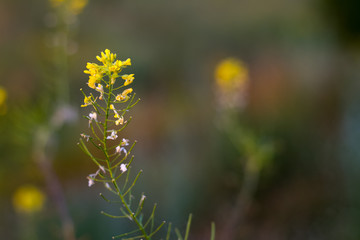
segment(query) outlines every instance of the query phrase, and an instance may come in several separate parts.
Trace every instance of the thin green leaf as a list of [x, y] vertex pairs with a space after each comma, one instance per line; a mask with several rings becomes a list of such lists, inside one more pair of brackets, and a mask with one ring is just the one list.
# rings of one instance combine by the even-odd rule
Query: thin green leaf
[[154, 231], [148, 236], [151, 237], [157, 233], [162, 227], [166, 222], [167, 221], [163, 221], [159, 226], [156, 230], [155, 228], [155, 231]]
[[125, 197], [129, 191], [133, 188], [142, 172], [143, 172], [141, 169], [135, 178], [132, 184], [128, 189], [123, 195]]
[[184, 240], [187, 240], [189, 235], [190, 227], [191, 226], [192, 214], [189, 214], [189, 216], [187, 224], [186, 231], [185, 235]]
[[169, 240], [170, 238], [172, 224], [170, 221], [168, 228], [166, 238], [166, 240]]
[[210, 240], [215, 240], [215, 229], [216, 231], [215, 227], [215, 223], [213, 221], [211, 224], [211, 235]]
[[101, 166], [94, 156], [90, 153], [86, 146], [81, 138], [80, 137], [80, 142], [83, 149], [85, 153], [89, 156], [90, 156], [90, 157], [99, 167]]
[[126, 218], [128, 217], [123, 215], [121, 216], [116, 216], [106, 213], [102, 211], [101, 210], [101, 214], [102, 214], [108, 217], [113, 218]]
[[125, 233], [115, 236], [111, 237], [114, 239], [122, 237], [128, 236], [137, 232], [141, 232], [140, 231], [139, 229], [135, 229], [135, 230]]
[[145, 224], [144, 223], [144, 227], [145, 229], [150, 222], [151, 222], [155, 215], [155, 211], [157, 206], [157, 204], [155, 203], [151, 214], [149, 218]]
[[180, 232], [178, 228], [175, 228], [175, 232], [178, 238], [178, 240], [183, 240], [183, 239]]

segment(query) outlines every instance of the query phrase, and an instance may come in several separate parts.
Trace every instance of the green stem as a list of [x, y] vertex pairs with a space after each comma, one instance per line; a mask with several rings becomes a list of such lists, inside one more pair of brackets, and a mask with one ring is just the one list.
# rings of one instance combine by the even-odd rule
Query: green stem
[[[111, 99], [112, 86], [110, 83], [109, 88], [109, 93], [107, 103], [106, 112], [104, 126], [104, 132], [103, 130], [104, 136], [103, 140], [104, 148], [104, 152], [106, 159], [106, 161], [108, 169], [111, 169], [111, 165], [110, 160], [108, 153], [107, 140], [107, 135], [108, 123], [110, 107]], [[112, 171], [109, 171], [111, 179], [113, 179], [113, 175]]]
[[109, 117], [110, 107], [113, 88], [113, 84], [109, 84], [109, 91], [108, 98], [106, 104], [107, 104], [106, 109], [105, 116], [104, 129], [103, 133], [104, 133], [103, 143], [104, 147], [104, 152], [106, 159], [107, 166], [109, 170], [110, 177], [118, 195], [122, 203], [126, 210], [129, 214], [130, 217], [136, 224], [146, 240], [150, 240], [150, 238], [146, 232], [145, 228], [142, 225], [131, 210], [130, 207], [125, 200], [123, 194], [122, 194], [118, 185], [114, 177], [113, 171], [111, 167], [111, 163], [110, 158], [108, 152], [107, 136]]
[[[117, 192], [118, 192], [118, 196], [120, 197], [122, 203], [129, 214], [131, 218], [136, 224], [146, 240], [150, 240], [150, 238], [147, 234], [143, 226], [142, 225], [135, 216], [126, 202], [123, 195], [121, 193], [116, 181], [114, 180], [112, 181], [115, 187]], [[110, 172], [112, 172], [111, 170]]]

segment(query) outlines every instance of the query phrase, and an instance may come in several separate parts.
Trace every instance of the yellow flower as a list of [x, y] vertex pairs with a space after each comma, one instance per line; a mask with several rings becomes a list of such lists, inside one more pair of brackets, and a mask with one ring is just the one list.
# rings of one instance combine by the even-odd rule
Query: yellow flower
[[86, 68], [89, 70], [84, 70], [84, 73], [89, 74], [88, 86], [91, 88], [95, 89], [96, 87], [95, 83], [100, 83], [103, 75], [103, 71], [100, 66], [94, 63], [89, 63], [88, 61]]
[[111, 53], [109, 49], [107, 49], [103, 52], [101, 52], [101, 58], [100, 56], [96, 56], [97, 59], [105, 65], [113, 63], [116, 58], [116, 54]]
[[121, 78], [125, 80], [124, 86], [126, 86], [132, 83], [134, 79], [134, 74], [131, 74], [129, 75], [126, 74], [122, 76], [123, 77]]
[[122, 69], [120, 68], [124, 67], [123, 61], [117, 60], [116, 61], [114, 64], [114, 67], [115, 65], [118, 69]]
[[99, 82], [100, 82], [98, 76], [94, 75], [96, 76], [90, 76], [88, 82], [88, 86], [93, 89], [97, 88], [96, 87], [96, 86], [95, 84]]
[[122, 125], [124, 122], [124, 117], [122, 116], [120, 116], [115, 122], [116, 125]]
[[[87, 63], [86, 68], [83, 73], [89, 74], [88, 86], [91, 88], [96, 89], [97, 83], [101, 83], [105, 75], [107, 75], [110, 81], [106, 83], [105, 87], [115, 84], [115, 80], [119, 77], [118, 73], [119, 73], [123, 70], [121, 69], [131, 65], [131, 59], [129, 58], [124, 61], [116, 60], [116, 54], [112, 53], [108, 48], [103, 52], [101, 52], [100, 56], [96, 56], [97, 60], [101, 62], [104, 65], [100, 65], [93, 63]], [[122, 77], [125, 81], [126, 79], [125, 86], [131, 83], [134, 79], [133, 74], [129, 75], [123, 75], [127, 78]]]
[[101, 74], [101, 70], [100, 66], [94, 63], [92, 63], [88, 62], [86, 66], [86, 68], [89, 70], [84, 70], [84, 73], [92, 75], [99, 74]]
[[223, 90], [226, 91], [230, 91], [238, 88], [244, 86], [248, 79], [248, 71], [244, 64], [241, 61], [234, 58], [227, 58], [220, 62], [217, 66], [215, 72], [215, 77], [217, 85]]
[[73, 14], [73, 15], [77, 15], [80, 14], [84, 7], [87, 5], [88, 1], [88, 0], [50, 0], [51, 5], [56, 8], [62, 6], [64, 6], [64, 10], [69, 12]]
[[85, 107], [91, 105], [92, 103], [91, 96], [87, 96], [89, 97], [85, 96], [84, 100], [84, 104], [82, 105], [81, 106], [81, 107]]
[[131, 59], [129, 58], [121, 63], [123, 64], [121, 65], [127, 66], [131, 66]]
[[69, 4], [69, 11], [75, 15], [78, 15], [83, 9], [87, 4], [88, 2], [88, 0], [71, 0]]
[[109, 67], [109, 71], [114, 72], [118, 72], [120, 69], [120, 67], [116, 64], [114, 64]]
[[6, 90], [2, 87], [0, 87], [0, 115], [2, 115], [6, 113], [7, 108], [6, 104], [7, 94]]
[[122, 93], [117, 95], [116, 98], [117, 101], [127, 101], [129, 98], [128, 94], [129, 94], [134, 90], [131, 88], [124, 90]]
[[32, 213], [41, 210], [44, 204], [45, 198], [44, 193], [34, 186], [30, 185], [25, 185], [17, 189], [13, 196], [13, 204], [16, 211], [20, 213]]
[[122, 125], [124, 122], [124, 117], [119, 115], [119, 114], [115, 108], [113, 104], [110, 104], [110, 109], [114, 111], [114, 118], [118, 119], [115, 121], [116, 126], [117, 125]]

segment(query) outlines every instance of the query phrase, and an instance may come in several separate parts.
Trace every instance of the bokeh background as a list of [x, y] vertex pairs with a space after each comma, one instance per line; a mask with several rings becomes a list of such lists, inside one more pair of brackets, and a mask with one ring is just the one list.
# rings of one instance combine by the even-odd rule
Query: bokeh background
[[[256, 129], [257, 133], [276, 142], [277, 148], [270, 164], [262, 171], [252, 202], [239, 229], [238, 239], [360, 239], [360, 233], [360, 42], [360, 2], [353, 0], [305, 0], [301, 1], [269, 0], [265, 1], [207, 0], [179, 1], [110, 0], [96, 1], [90, 0], [85, 8], [72, 20], [69, 32], [67, 73], [70, 104], [75, 110], [77, 118], [62, 128], [56, 139], [56, 148], [52, 149], [54, 169], [61, 182], [78, 239], [107, 239], [123, 230], [122, 223], [101, 215], [99, 211], [110, 207], [97, 195], [103, 189], [99, 184], [88, 189], [86, 176], [97, 169], [76, 145], [80, 133], [87, 130], [87, 121], [80, 116], [87, 113], [80, 106], [84, 100], [79, 88], [86, 88], [87, 77], [83, 72], [87, 62], [95, 62], [95, 56], [107, 48], [124, 60], [130, 56], [133, 66], [128, 70], [135, 74], [134, 89], [142, 101], [129, 113], [134, 119], [124, 133], [124, 137], [138, 141], [134, 151], [135, 167], [145, 170], [136, 189], [140, 193], [145, 191], [150, 207], [152, 202], [158, 202], [158, 219], [164, 219], [184, 230], [189, 212], [194, 214], [191, 239], [208, 239], [211, 220], [220, 224], [233, 205], [243, 181], [242, 156], [219, 127], [214, 72], [219, 61], [228, 57], [240, 58], [247, 66], [249, 74], [249, 86], [246, 105], [241, 113], [249, 128]], [[33, 184], [46, 193], [44, 177], [34, 160], [31, 148], [36, 145], [33, 135], [36, 127], [48, 119], [55, 105], [48, 93], [57, 87], [50, 82], [61, 74], [53, 67], [56, 26], [53, 9], [48, 1], [1, 0], [0, 5], [0, 84], [7, 92], [6, 108], [0, 117], [0, 239], [52, 239], [61, 239], [60, 222], [53, 203], [47, 199], [41, 211], [30, 217], [16, 212], [13, 205], [13, 197], [16, 189], [25, 184]]]

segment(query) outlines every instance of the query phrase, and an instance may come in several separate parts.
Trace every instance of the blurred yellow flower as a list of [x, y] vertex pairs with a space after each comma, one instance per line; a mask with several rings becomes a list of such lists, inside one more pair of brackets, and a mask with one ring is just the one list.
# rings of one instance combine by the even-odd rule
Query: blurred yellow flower
[[248, 71], [244, 64], [244, 63], [237, 59], [233, 58], [229, 58], [222, 60], [217, 66], [215, 70], [215, 77], [217, 85], [223, 90], [225, 91], [229, 91], [233, 90], [238, 89], [245, 85], [248, 79]]
[[6, 104], [7, 94], [6, 90], [2, 87], [0, 87], [0, 115], [2, 115], [6, 113], [7, 108]]
[[17, 189], [13, 196], [13, 204], [16, 211], [20, 213], [31, 213], [36, 212], [42, 209], [43, 205], [44, 205], [45, 197], [44, 193], [36, 187], [31, 185], [24, 185]]
[[76, 15], [80, 14], [85, 6], [87, 5], [88, 1], [89, 0], [50, 0], [50, 2], [53, 7], [57, 7], [64, 6], [64, 9], [69, 12], [75, 15]]
[[89, 0], [71, 0], [69, 6], [69, 11], [73, 13], [75, 15], [80, 14], [85, 6], [87, 5], [88, 1]]

